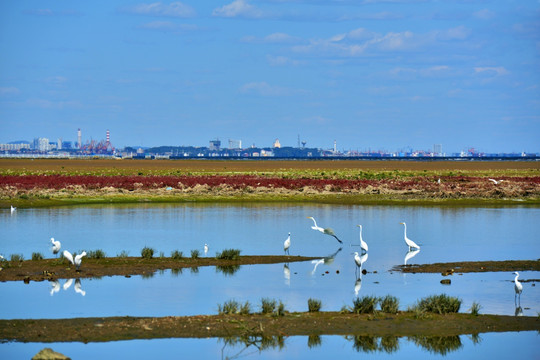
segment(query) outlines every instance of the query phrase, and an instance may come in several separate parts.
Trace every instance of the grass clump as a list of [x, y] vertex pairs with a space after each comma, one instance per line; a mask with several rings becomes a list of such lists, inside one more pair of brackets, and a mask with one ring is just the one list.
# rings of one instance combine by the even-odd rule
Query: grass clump
[[389, 295], [386, 296], [380, 300], [381, 310], [382, 312], [386, 313], [395, 314], [398, 312], [399, 306], [399, 301], [396, 297]]
[[171, 254], [171, 258], [175, 260], [179, 260], [183, 258], [183, 252], [177, 250], [173, 250]]
[[216, 256], [217, 259], [234, 260], [238, 258], [241, 252], [241, 250], [237, 249], [225, 249], [227, 250], [223, 250], [221, 253], [217, 253]]
[[355, 298], [353, 301], [353, 312], [359, 314], [373, 314], [378, 303], [380, 299], [378, 297], [372, 296], [365, 296], [361, 298]]
[[89, 250], [87, 253], [87, 258], [94, 259], [101, 259], [106, 257], [106, 253], [102, 250], [100, 249], [96, 249], [98, 250]]
[[43, 260], [43, 258], [44, 258], [42, 254], [38, 252], [33, 252], [32, 255], [32, 261], [36, 261]]
[[251, 312], [251, 306], [249, 302], [247, 301], [243, 304], [241, 304], [235, 300], [228, 300], [230, 301], [226, 301], [223, 305], [218, 305], [218, 312], [220, 315], [227, 314], [232, 314], [249, 315]]
[[154, 254], [154, 249], [149, 247], [145, 247], [141, 250], [141, 254], [142, 258], [147, 259], [152, 259]]
[[196, 250], [191, 250], [191, 259], [197, 259], [199, 258], [200, 254], [199, 250], [195, 249]]
[[277, 304], [276, 299], [264, 298], [262, 299], [261, 300], [261, 310], [262, 314], [271, 314], [275, 312]]
[[439, 314], [456, 313], [459, 311], [461, 304], [461, 299], [454, 297], [449, 296], [445, 294], [435, 295], [420, 300], [416, 306], [419, 311]]
[[11, 254], [10, 257], [10, 261], [13, 262], [20, 262], [24, 261], [24, 256], [21, 254]]
[[308, 311], [311, 312], [319, 312], [322, 306], [322, 302], [320, 300], [311, 298], [309, 299], [308, 300]]
[[120, 258], [127, 258], [129, 256], [129, 252], [125, 250], [122, 250], [118, 255], [117, 253], [117, 257]]
[[481, 305], [479, 303], [475, 302], [473, 302], [471, 306], [470, 311], [472, 315], [477, 316], [479, 315], [479, 312], [481, 308]]

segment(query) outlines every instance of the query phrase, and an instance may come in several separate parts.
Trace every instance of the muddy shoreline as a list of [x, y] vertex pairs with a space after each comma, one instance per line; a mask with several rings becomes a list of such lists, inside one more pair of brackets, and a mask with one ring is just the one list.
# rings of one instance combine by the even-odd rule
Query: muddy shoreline
[[38, 260], [26, 260], [21, 262], [1, 261], [0, 281], [39, 281], [76, 278], [94, 278], [106, 276], [124, 276], [128, 277], [136, 275], [151, 276], [158, 270], [169, 270], [180, 272], [184, 269], [206, 266], [216, 266], [216, 271], [228, 274], [233, 273], [243, 265], [286, 263], [315, 260], [323, 257], [283, 256], [240, 256], [234, 260], [217, 259], [213, 257], [203, 257], [195, 259], [189, 258], [176, 259], [168, 258], [160, 258], [144, 259], [140, 257], [116, 257], [97, 259], [84, 259], [78, 272], [73, 265], [63, 258]]
[[319, 312], [317, 313], [288, 313], [283, 316], [277, 316], [257, 314], [245, 315], [207, 315], [179, 317], [126, 317], [16, 320], [0, 320], [0, 340], [5, 341], [30, 342], [101, 342], [140, 339], [175, 338], [242, 337], [240, 338], [302, 335], [306, 336], [321, 335], [412, 336], [450, 336], [488, 332], [529, 331], [540, 331], [540, 319], [536, 317], [521, 317], [494, 315], [447, 314], [443, 315], [430, 314], [422, 318], [416, 318], [413, 313], [403, 312], [396, 314], [377, 313], [373, 314], [357, 314], [333, 312]]
[[440, 273], [444, 275], [450, 275], [454, 273], [488, 272], [501, 272], [506, 271], [510, 272], [519, 271], [540, 271], [540, 259], [536, 260], [517, 260], [495, 261], [478, 261], [456, 262], [424, 264], [399, 265], [392, 268], [392, 271], [396, 271], [406, 273]]

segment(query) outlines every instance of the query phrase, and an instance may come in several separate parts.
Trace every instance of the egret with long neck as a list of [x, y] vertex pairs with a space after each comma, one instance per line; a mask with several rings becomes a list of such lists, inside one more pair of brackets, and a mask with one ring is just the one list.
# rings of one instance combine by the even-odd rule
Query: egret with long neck
[[410, 252], [411, 248], [420, 249], [420, 246], [419, 246], [413, 241], [407, 237], [407, 230], [406, 223], [404, 222], [399, 223], [403, 225], [404, 225], [404, 239], [409, 249]]

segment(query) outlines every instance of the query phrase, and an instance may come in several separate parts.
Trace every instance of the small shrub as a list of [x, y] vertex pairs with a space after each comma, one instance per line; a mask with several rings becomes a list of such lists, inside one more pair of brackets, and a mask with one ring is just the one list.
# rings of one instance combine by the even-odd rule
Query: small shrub
[[127, 258], [129, 256], [129, 252], [125, 250], [122, 250], [121, 253], [117, 254], [117, 257], [122, 258]]
[[470, 311], [472, 315], [477, 316], [479, 315], [479, 312], [481, 308], [481, 305], [479, 303], [475, 302], [473, 302], [471, 306]]
[[163, 251], [161, 252], [160, 253], [160, 257], [161, 259], [165, 258], [165, 255]]
[[275, 312], [276, 306], [276, 301], [275, 299], [263, 298], [261, 301], [261, 310], [262, 314], [270, 314]]
[[418, 308], [422, 311], [440, 314], [455, 313], [459, 311], [461, 304], [461, 300], [455, 297], [451, 297], [445, 294], [441, 294], [428, 297], [420, 300], [418, 304]]
[[43, 258], [44, 258], [42, 254], [38, 252], [34, 252], [33, 254], [32, 252], [32, 261], [36, 261], [43, 260]]
[[154, 254], [154, 249], [148, 247], [144, 247], [141, 251], [141, 254], [142, 258], [148, 259], [152, 259]]
[[228, 300], [230, 301], [226, 301], [223, 305], [218, 305], [218, 313], [221, 314], [234, 314], [238, 313], [239, 307], [239, 305], [237, 301], [233, 300]]
[[247, 301], [240, 307], [239, 312], [239, 314], [243, 315], [247, 315], [251, 314], [251, 304]]
[[89, 250], [87, 253], [87, 257], [93, 259], [101, 259], [106, 257], [106, 253], [102, 250], [100, 249], [96, 249], [98, 250]]
[[216, 256], [217, 259], [234, 260], [238, 258], [241, 252], [241, 250], [237, 249], [225, 249], [227, 250], [223, 250], [221, 253], [217, 253]]
[[310, 298], [309, 300], [308, 298], [308, 311], [311, 312], [319, 312], [321, 308], [322, 304], [320, 300]]
[[398, 312], [399, 306], [399, 301], [396, 297], [389, 295], [388, 295], [381, 300], [381, 308], [382, 312], [386, 313], [395, 314]]
[[285, 306], [282, 302], [280, 299], [276, 315], [279, 316], [284, 316], [286, 311]]
[[10, 261], [13, 262], [20, 262], [24, 261], [24, 256], [21, 254], [11, 254], [10, 257]]
[[175, 260], [179, 260], [183, 258], [183, 252], [176, 250], [174, 250], [171, 254], [171, 258]]
[[379, 297], [369, 296], [365, 296], [361, 298], [355, 298], [353, 302], [353, 312], [359, 314], [373, 314], [377, 305], [379, 301]]
[[195, 249], [196, 250], [191, 250], [191, 258], [194, 259], [198, 259], [200, 254], [199, 250]]

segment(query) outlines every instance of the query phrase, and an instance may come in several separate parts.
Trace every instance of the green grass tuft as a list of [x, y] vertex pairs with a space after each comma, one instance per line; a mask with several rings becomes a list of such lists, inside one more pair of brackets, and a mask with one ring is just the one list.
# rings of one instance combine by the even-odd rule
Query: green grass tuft
[[216, 256], [217, 259], [234, 260], [238, 258], [240, 256], [241, 250], [237, 249], [225, 249], [227, 250], [223, 250], [221, 253], [217, 253]]
[[382, 298], [380, 302], [381, 306], [381, 311], [385, 313], [395, 314], [398, 312], [399, 308], [399, 301], [396, 297], [389, 295], [388, 295], [383, 298]]
[[359, 314], [373, 314], [378, 303], [380, 299], [378, 297], [370, 296], [365, 296], [361, 298], [355, 298], [353, 301], [353, 312]]
[[142, 258], [147, 259], [152, 259], [154, 254], [154, 252], [155, 250], [149, 247], [145, 247], [141, 250], [141, 254]]
[[320, 300], [311, 298], [309, 299], [308, 300], [308, 311], [311, 312], [319, 312], [322, 306], [322, 302]]
[[198, 259], [200, 255], [200, 254], [199, 250], [195, 249], [196, 250], [191, 250], [191, 258], [194, 259]]
[[179, 260], [183, 258], [183, 252], [177, 250], [173, 250], [171, 254], [171, 258], [175, 260]]
[[44, 258], [42, 254], [38, 252], [33, 252], [32, 255], [32, 261], [36, 261], [43, 260], [43, 258]]

